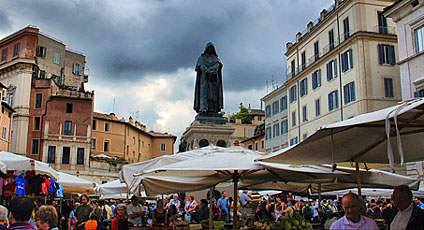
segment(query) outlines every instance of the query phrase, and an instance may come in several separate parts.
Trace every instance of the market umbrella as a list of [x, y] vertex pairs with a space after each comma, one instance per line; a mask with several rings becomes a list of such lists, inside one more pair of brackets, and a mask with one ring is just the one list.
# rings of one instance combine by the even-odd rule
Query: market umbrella
[[4, 174], [7, 174], [7, 166], [4, 162], [0, 161], [0, 172]]
[[65, 190], [63, 191], [66, 193], [90, 193], [88, 194], [94, 193], [93, 189], [95, 188], [96, 184], [97, 183], [82, 178], [65, 173], [61, 172], [58, 172], [59, 177], [57, 181], [57, 182], [63, 186]]
[[[390, 198], [393, 193], [393, 189], [370, 188], [369, 188], [366, 188], [362, 190], [362, 195], [366, 196], [375, 197], [381, 197]], [[340, 190], [325, 192], [322, 193], [323, 196], [342, 196], [347, 193], [351, 192], [355, 193], [357, 192], [353, 189], [343, 189], [345, 190]], [[424, 197], [424, 192], [422, 191], [412, 191], [414, 197]], [[312, 195], [316, 195], [318, 194], [314, 194]]]
[[45, 174], [55, 179], [56, 181], [58, 178], [58, 173], [52, 168], [51, 168], [49, 164], [42, 162], [26, 157], [12, 153], [8, 152], [1, 151], [0, 154], [0, 161], [1, 161], [6, 164], [7, 168], [7, 170], [33, 170], [38, 174]]
[[126, 184], [117, 179], [110, 182], [99, 185], [95, 188], [95, 191], [96, 195], [101, 196], [109, 195], [124, 194], [128, 194], [128, 188]]

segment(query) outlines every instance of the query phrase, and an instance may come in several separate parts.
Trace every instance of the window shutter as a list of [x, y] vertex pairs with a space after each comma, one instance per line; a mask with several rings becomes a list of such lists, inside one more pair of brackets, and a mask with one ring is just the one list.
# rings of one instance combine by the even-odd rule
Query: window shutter
[[388, 51], [389, 60], [389, 64], [394, 65], [395, 65], [395, 49], [393, 45], [389, 45], [391, 46], [388, 46], [388, 49], [389, 53]]
[[352, 86], [351, 89], [352, 101], [355, 101], [356, 99], [355, 84], [355, 82], [352, 82], [351, 85]]
[[383, 45], [379, 44], [378, 45], [378, 52], [379, 60], [379, 64], [383, 64], [384, 62], [384, 53], [383, 49], [384, 49]]
[[328, 62], [326, 66], [327, 70], [327, 81], [330, 81], [332, 78], [331, 62], [329, 64]]
[[347, 104], [348, 102], [348, 95], [349, 97], [348, 86], [350, 85], [345, 85], [343, 88], [344, 93], [343, 91], [344, 97], [344, 103]]
[[336, 90], [335, 92], [334, 90], [335, 104], [335, 108], [339, 108], [338, 94], [338, 90]]
[[334, 59], [333, 62], [333, 68], [334, 72], [333, 76], [336, 77], [337, 77], [337, 59]]
[[346, 57], [346, 53], [342, 53], [341, 56], [342, 68], [342, 72], [345, 72], [347, 68], [346, 67], [347, 65], [346, 60], [347, 62]]
[[321, 69], [319, 69], [317, 73], [317, 86], [321, 86]]
[[348, 53], [349, 57], [350, 64], [349, 62], [350, 66], [348, 67], [353, 68], [353, 56], [352, 49], [349, 49]]
[[333, 102], [332, 98], [333, 100], [332, 95], [332, 93], [328, 94], [328, 103], [329, 111], [333, 110], [333, 105], [332, 100]]

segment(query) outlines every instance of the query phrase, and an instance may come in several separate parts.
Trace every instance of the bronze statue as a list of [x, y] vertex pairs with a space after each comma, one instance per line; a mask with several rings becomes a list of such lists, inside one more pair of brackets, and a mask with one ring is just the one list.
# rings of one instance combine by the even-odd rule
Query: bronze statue
[[195, 91], [194, 106], [194, 110], [200, 115], [208, 116], [212, 116], [218, 114], [223, 108], [223, 98], [222, 75], [222, 69], [223, 65], [218, 57], [213, 44], [210, 41], [206, 46], [205, 50], [198, 59], [195, 70], [197, 72], [196, 81]]

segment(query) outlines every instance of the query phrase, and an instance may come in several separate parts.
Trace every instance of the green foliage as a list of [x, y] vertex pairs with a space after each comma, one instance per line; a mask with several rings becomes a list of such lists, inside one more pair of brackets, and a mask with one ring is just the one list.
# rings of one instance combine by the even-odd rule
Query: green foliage
[[261, 134], [265, 132], [265, 123], [262, 124], [257, 126], [256, 127], [254, 131], [255, 135], [257, 135]]
[[248, 112], [248, 108], [244, 107], [242, 103], [240, 103], [240, 108], [239, 106], [240, 111], [237, 113], [230, 116], [230, 121], [231, 123], [235, 123], [236, 121], [236, 119], [240, 119], [243, 124], [250, 124], [252, 123], [252, 119], [254, 118], [253, 114], [251, 114]]
[[103, 162], [107, 163], [112, 166], [117, 166], [119, 164], [127, 164], [126, 160], [125, 159], [120, 157], [116, 157], [115, 159], [111, 159], [97, 158], [90, 157], [90, 160], [101, 162]]

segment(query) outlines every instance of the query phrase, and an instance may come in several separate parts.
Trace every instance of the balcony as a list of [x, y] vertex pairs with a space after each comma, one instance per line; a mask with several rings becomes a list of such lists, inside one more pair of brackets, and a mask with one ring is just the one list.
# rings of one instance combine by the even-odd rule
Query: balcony
[[396, 30], [397, 29], [393, 26], [375, 26], [373, 32], [381, 34], [396, 35], [397, 35]]
[[80, 90], [69, 87], [57, 86], [59, 85], [53, 84], [52, 89], [52, 96], [68, 97], [72, 98], [87, 99], [93, 99], [94, 92], [92, 90], [92, 92]]

